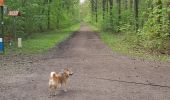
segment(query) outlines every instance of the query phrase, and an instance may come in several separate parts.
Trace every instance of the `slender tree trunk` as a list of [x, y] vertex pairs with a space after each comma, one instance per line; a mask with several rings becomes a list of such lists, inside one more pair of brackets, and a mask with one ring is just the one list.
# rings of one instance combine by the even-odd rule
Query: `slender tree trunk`
[[118, 32], [120, 32], [120, 27], [121, 15], [121, 0], [117, 0], [117, 4], [118, 8], [117, 6], [118, 10]]
[[58, 6], [57, 11], [58, 9], [57, 13], [58, 11], [57, 16], [57, 27], [59, 30], [60, 22], [60, 17], [61, 5], [61, 0], [58, 0]]
[[[167, 9], [170, 9], [170, 1], [167, 1]], [[168, 19], [170, 23], [170, 12], [168, 12]]]
[[109, 11], [109, 4], [108, 0], [106, 0], [107, 2], [106, 1], [107, 5], [107, 8], [106, 6], [107, 11], [107, 15]]
[[95, 3], [95, 8], [96, 20], [96, 24], [98, 21], [98, 0], [96, 0]]
[[118, 18], [120, 22], [121, 19], [121, 0], [118, 0]]
[[93, 21], [93, 6], [94, 8], [93, 4], [93, 0], [89, 1], [91, 2], [91, 15]]
[[113, 10], [112, 12], [113, 8], [113, 0], [109, 0], [110, 8], [110, 21], [112, 27], [113, 25]]
[[130, 0], [130, 8], [132, 11], [133, 7], [133, 0]]
[[1, 11], [1, 26], [0, 24], [1, 28], [1, 31], [0, 36], [3, 36], [4, 34], [4, 24], [3, 23], [4, 19], [4, 15], [3, 10], [4, 12], [3, 6], [0, 7]]
[[91, 0], [91, 11], [92, 21], [94, 19], [94, 15], [95, 9], [94, 0]]
[[50, 6], [50, 2], [48, 0], [48, 14], [47, 12], [48, 17], [47, 28], [48, 29], [50, 29], [50, 14], [51, 10]]
[[125, 10], [129, 9], [128, 8], [128, 0], [125, 0]]
[[134, 0], [134, 5], [135, 17], [135, 30], [137, 31], [139, 27], [138, 20], [138, 12], [139, 14], [138, 9], [139, 1], [138, 0]]
[[106, 3], [106, 0], [103, 0], [102, 4], [103, 10], [103, 19], [105, 19], [105, 13], [106, 7], [105, 9], [106, 5], [105, 7]]

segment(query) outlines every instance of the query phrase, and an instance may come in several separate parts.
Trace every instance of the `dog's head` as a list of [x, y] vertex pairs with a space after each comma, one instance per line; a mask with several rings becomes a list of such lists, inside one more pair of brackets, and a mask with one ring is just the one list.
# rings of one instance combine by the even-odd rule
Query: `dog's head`
[[70, 69], [66, 68], [65, 70], [64, 68], [64, 73], [65, 73], [70, 76], [74, 74], [73, 73]]

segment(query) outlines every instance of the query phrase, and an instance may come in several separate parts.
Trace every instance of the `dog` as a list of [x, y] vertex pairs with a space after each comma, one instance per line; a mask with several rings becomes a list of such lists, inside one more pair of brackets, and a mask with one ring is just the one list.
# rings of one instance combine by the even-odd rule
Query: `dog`
[[62, 86], [63, 84], [64, 86], [64, 91], [67, 92], [68, 84], [68, 80], [71, 75], [73, 75], [73, 73], [70, 69], [66, 68], [65, 70], [64, 68], [64, 71], [59, 73], [55, 72], [51, 72], [49, 80], [49, 87], [50, 95], [55, 95], [56, 90]]

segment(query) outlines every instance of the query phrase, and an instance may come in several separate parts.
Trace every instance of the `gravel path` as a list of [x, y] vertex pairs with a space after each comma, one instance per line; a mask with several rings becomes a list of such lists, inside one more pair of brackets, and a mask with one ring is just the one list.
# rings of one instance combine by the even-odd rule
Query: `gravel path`
[[[82, 25], [80, 31], [76, 32], [67, 40], [45, 54], [33, 56], [19, 55], [12, 55], [8, 57], [0, 58], [0, 100], [170, 100], [170, 63], [164, 63], [141, 60], [121, 55], [113, 52], [103, 43], [101, 41], [97, 33], [91, 31], [91, 30], [88, 26]], [[71, 68], [75, 74], [71, 78], [68, 92], [65, 93], [62, 89], [58, 90], [58, 94], [55, 96], [48, 96], [48, 79], [51, 71], [60, 71], [65, 67]]]

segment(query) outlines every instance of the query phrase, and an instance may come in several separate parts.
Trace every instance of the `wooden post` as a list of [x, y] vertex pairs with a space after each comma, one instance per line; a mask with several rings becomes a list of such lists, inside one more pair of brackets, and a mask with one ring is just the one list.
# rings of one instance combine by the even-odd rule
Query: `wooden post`
[[18, 48], [22, 48], [22, 38], [18, 38]]

